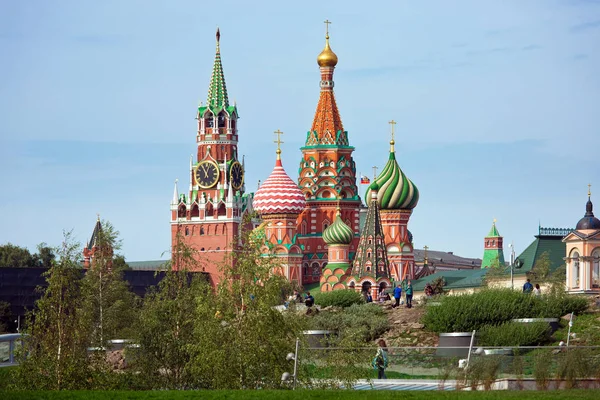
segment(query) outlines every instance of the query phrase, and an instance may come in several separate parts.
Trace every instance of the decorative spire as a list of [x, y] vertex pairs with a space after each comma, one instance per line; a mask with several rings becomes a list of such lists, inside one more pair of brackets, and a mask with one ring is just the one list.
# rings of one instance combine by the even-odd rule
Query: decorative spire
[[394, 138], [395, 132], [395, 125], [397, 124], [396, 121], [392, 120], [388, 122], [391, 126], [391, 133], [390, 148], [390, 152], [395, 152], [395, 147], [394, 149], [395, 142]]
[[494, 218], [492, 227], [489, 233], [486, 237], [500, 237], [499, 231], [497, 230], [496, 225], [495, 225], [497, 221], [496, 218]]
[[588, 198], [591, 198], [591, 184], [588, 184]]
[[178, 184], [177, 186], [178, 180], [179, 179], [175, 179], [174, 189], [172, 201], [172, 204], [178, 204], [179, 200], [178, 189]]
[[[374, 277], [377, 281], [380, 278], [390, 278], [391, 276], [380, 215], [380, 211], [376, 191], [369, 202], [365, 223], [361, 235], [353, 265], [353, 270], [352, 274], [359, 280], [366, 276]], [[375, 183], [374, 190], [378, 187]]]
[[209, 87], [207, 102], [208, 107], [214, 112], [217, 112], [224, 108], [228, 107], [229, 105], [223, 69], [221, 61], [220, 50], [220, 32], [217, 27], [216, 38], [217, 39], [216, 46], [216, 52], [211, 79]]
[[278, 130], [274, 132], [277, 136], [277, 139], [273, 142], [277, 144], [277, 148], [276, 152], [277, 156], [276, 160], [281, 160], [281, 150], [280, 146], [283, 142], [284, 143], [281, 139], [281, 135], [284, 134], [278, 128]]
[[328, 19], [323, 22], [326, 24], [326, 43], [324, 48], [317, 58], [318, 65], [321, 67], [335, 67], [338, 61], [337, 55], [332, 51], [330, 47], [329, 40], [328, 28], [331, 23]]
[[[306, 146], [327, 145], [349, 146], [347, 132], [344, 131], [342, 123], [333, 92], [334, 83], [333, 78], [333, 74], [334, 68], [337, 63], [337, 57], [330, 48], [328, 30], [327, 28], [325, 49], [321, 52], [317, 58], [321, 73], [320, 89], [321, 88], [319, 100], [311, 128], [306, 140]], [[327, 19], [325, 22], [328, 27], [330, 23]]]

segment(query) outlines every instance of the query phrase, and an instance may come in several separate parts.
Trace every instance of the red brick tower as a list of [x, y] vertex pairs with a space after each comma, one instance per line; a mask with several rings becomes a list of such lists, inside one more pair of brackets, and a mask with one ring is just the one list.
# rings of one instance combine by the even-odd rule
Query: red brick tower
[[238, 158], [238, 111], [236, 105], [229, 104], [220, 53], [220, 33], [217, 28], [216, 39], [216, 54], [208, 94], [207, 104], [199, 106], [197, 112], [197, 161], [190, 160], [190, 181], [188, 194], [178, 194], [177, 183], [171, 204], [171, 220], [172, 246], [180, 238], [199, 252], [198, 269], [209, 273], [213, 284], [218, 283], [220, 279], [219, 269], [232, 249], [232, 243], [237, 236], [243, 213], [251, 206], [251, 198], [244, 195], [244, 167]]
[[[334, 83], [333, 75], [338, 59], [330, 47], [327, 29], [325, 49], [317, 57], [321, 75], [319, 100], [311, 129], [307, 134], [305, 146], [301, 148], [303, 155], [300, 162], [298, 184], [305, 196], [308, 205], [298, 219], [299, 242], [304, 245], [303, 274], [303, 283], [319, 282], [322, 269], [327, 265], [327, 247], [322, 238], [323, 231], [334, 222], [339, 198], [340, 217], [354, 232], [355, 236], [349, 248], [351, 260], [358, 244], [359, 222], [359, 210], [361, 203], [356, 184], [356, 168], [352, 155], [354, 148], [349, 145], [348, 134], [344, 130], [333, 92]], [[328, 27], [329, 21], [325, 21]]]

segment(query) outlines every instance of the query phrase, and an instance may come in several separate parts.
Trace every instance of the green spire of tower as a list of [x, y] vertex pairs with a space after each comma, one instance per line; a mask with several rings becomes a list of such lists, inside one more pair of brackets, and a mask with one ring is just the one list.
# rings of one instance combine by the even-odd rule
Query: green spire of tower
[[216, 38], [216, 53], [208, 92], [207, 105], [213, 112], [217, 112], [221, 110], [229, 107], [229, 104], [221, 58], [220, 53], [220, 32], [217, 27]]
[[492, 227], [490, 231], [484, 240], [484, 253], [482, 261], [481, 268], [496, 267], [502, 267], [505, 265], [505, 261], [503, 251], [503, 237], [499, 233], [495, 225], [496, 221], [494, 218]]

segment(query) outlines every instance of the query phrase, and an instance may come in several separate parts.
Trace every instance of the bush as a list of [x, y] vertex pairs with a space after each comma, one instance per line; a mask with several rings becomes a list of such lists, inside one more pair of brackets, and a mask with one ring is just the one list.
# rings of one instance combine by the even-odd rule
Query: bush
[[321, 312], [312, 318], [312, 329], [336, 330], [341, 339], [347, 339], [352, 338], [361, 341], [370, 341], [381, 336], [386, 331], [389, 329], [389, 323], [386, 315], [380, 307], [374, 304], [355, 304], [341, 311]]
[[516, 318], [558, 318], [570, 312], [581, 313], [587, 308], [588, 304], [585, 298], [563, 294], [536, 296], [509, 289], [485, 289], [475, 293], [456, 296], [441, 297], [439, 306], [427, 308], [423, 321], [427, 328], [435, 332], [467, 332], [481, 329], [487, 325], [498, 325]]
[[315, 303], [323, 307], [331, 306], [344, 307], [349, 307], [354, 304], [361, 304], [365, 302], [361, 294], [353, 290], [347, 289], [349, 290], [337, 290], [329, 292], [322, 292], [314, 294]]
[[481, 329], [478, 344], [485, 346], [530, 346], [537, 345], [547, 339], [550, 333], [550, 325], [544, 322], [532, 323], [520, 323], [508, 322], [497, 326], [486, 326]]

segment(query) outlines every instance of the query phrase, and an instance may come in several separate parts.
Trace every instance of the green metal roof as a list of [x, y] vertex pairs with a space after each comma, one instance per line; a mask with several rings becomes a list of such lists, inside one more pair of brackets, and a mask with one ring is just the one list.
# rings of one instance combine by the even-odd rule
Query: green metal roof
[[545, 252], [547, 252], [551, 263], [550, 272], [552, 272], [564, 264], [563, 258], [566, 254], [566, 244], [562, 240], [562, 235], [537, 235], [535, 240], [516, 258], [517, 265], [521, 264], [521, 267], [515, 269], [515, 274], [524, 274], [532, 270], [538, 258]]
[[492, 227], [490, 231], [486, 237], [500, 237], [500, 235], [496, 227], [495, 223], [494, 221]]
[[487, 273], [489, 269], [477, 269], [473, 270], [442, 271], [433, 274], [416, 280], [412, 281], [413, 291], [423, 291], [427, 283], [429, 283], [441, 277], [445, 279], [446, 283], [445, 290], [478, 287], [482, 285], [483, 278]]

